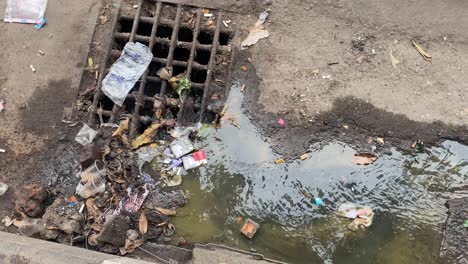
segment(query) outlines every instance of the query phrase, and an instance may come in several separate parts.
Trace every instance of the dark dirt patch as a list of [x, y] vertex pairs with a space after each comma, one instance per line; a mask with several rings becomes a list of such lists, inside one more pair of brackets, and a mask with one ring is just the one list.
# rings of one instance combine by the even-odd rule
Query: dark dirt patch
[[[448, 139], [468, 144], [468, 127], [448, 125], [441, 122], [428, 123], [413, 121], [400, 114], [396, 114], [377, 108], [364, 100], [349, 96], [335, 100], [331, 110], [320, 114], [312, 120], [305, 117], [301, 119], [290, 118], [287, 112], [280, 114], [273, 114], [265, 111], [262, 105], [258, 104], [259, 92], [257, 88], [260, 80], [255, 74], [255, 67], [246, 60], [251, 55], [246, 52], [240, 52], [238, 58], [233, 64], [234, 80], [241, 79], [246, 85], [246, 95], [244, 103], [246, 111], [254, 123], [260, 128], [262, 133], [271, 144], [274, 151], [285, 157], [294, 159], [308, 150], [310, 145], [316, 143], [326, 143], [336, 140], [354, 145], [358, 148], [369, 149], [368, 138], [377, 136], [385, 139], [385, 147], [377, 150], [384, 152], [388, 147], [393, 146], [404, 151], [410, 151], [413, 143], [420, 140], [427, 146], [434, 145]], [[277, 123], [278, 118], [283, 118], [287, 124], [285, 128], [280, 127]], [[248, 73], [239, 70], [243, 65], [248, 65]], [[348, 129], [343, 128], [347, 125]]]

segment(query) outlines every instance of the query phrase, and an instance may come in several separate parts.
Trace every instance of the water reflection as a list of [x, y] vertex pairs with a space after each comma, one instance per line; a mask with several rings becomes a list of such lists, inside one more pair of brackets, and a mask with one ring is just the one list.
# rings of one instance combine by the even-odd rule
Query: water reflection
[[[190, 197], [188, 205], [180, 210], [175, 220], [178, 235], [195, 242], [217, 242], [245, 249], [252, 249], [269, 257], [292, 263], [436, 263], [441, 239], [441, 227], [446, 215], [444, 204], [447, 199], [455, 197], [450, 191], [467, 183], [468, 148], [455, 142], [444, 142], [441, 146], [413, 156], [405, 155], [393, 149], [390, 155], [381, 156], [376, 162], [368, 166], [358, 166], [351, 163], [355, 150], [350, 146], [337, 142], [322, 146], [312, 146], [313, 151], [308, 160], [276, 165], [272, 162], [278, 157], [272, 153], [269, 146], [260, 136], [256, 128], [242, 112], [241, 107], [242, 95], [236, 86], [231, 92], [228, 111], [237, 119], [240, 129], [227, 123], [219, 130], [212, 129], [205, 131], [204, 140], [198, 143], [207, 153], [210, 165], [185, 175], [182, 188]], [[371, 206], [376, 214], [373, 226], [365, 232], [351, 232], [346, 229], [347, 220], [336, 217], [334, 213], [339, 205], [345, 201]], [[254, 240], [249, 240], [238, 232], [242, 223], [236, 222], [237, 217], [252, 218], [262, 225]], [[313, 197], [321, 197], [326, 205], [318, 207], [313, 201]]]

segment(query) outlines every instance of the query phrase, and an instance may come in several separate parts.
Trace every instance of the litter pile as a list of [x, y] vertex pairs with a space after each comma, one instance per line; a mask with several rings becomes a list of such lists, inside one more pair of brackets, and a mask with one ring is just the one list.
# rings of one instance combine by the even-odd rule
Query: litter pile
[[[200, 123], [189, 126], [179, 127], [169, 111], [165, 111], [165, 107], [172, 107], [156, 99], [154, 106], [155, 112], [150, 125], [141, 131], [141, 135], [131, 136], [132, 118], [127, 116], [117, 124], [105, 123], [101, 122], [100, 126], [84, 124], [75, 137], [75, 141], [81, 145], [80, 163], [81, 167], [75, 193], [63, 194], [53, 197], [51, 190], [37, 184], [25, 186], [17, 192], [16, 209], [17, 213], [13, 219], [4, 219], [4, 224], [14, 224], [22, 235], [40, 237], [47, 240], [53, 240], [63, 243], [91, 248], [104, 252], [124, 255], [132, 252], [149, 240], [156, 242], [169, 242], [175, 230], [170, 217], [175, 215], [178, 207], [185, 205], [187, 199], [179, 187], [186, 172], [207, 164], [206, 153], [196, 147], [196, 137], [202, 127]], [[131, 42], [127, 44], [121, 57], [112, 67], [103, 82], [103, 92], [118, 105], [122, 104], [128, 93], [148, 67], [152, 55], [144, 44]], [[171, 85], [182, 97], [182, 91], [190, 88], [190, 81], [186, 78], [172, 79]], [[177, 98], [166, 98], [165, 101], [173, 99], [178, 102]]]

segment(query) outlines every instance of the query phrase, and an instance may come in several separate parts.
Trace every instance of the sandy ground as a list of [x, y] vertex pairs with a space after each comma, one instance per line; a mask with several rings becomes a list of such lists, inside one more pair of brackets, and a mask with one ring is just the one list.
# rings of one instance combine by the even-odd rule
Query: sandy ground
[[[59, 141], [67, 136], [70, 131], [61, 122], [64, 107], [70, 106], [76, 97], [83, 67], [100, 5], [100, 0], [67, 1], [63, 0], [49, 0], [46, 16], [48, 22], [45, 27], [39, 30], [35, 29], [33, 25], [21, 24], [0, 23], [0, 45], [3, 49], [0, 53], [0, 95], [7, 103], [7, 110], [0, 114], [0, 148], [7, 150], [0, 157], [0, 180], [10, 185], [10, 189], [5, 196], [0, 197], [0, 215], [12, 214], [15, 188], [25, 183], [38, 182], [47, 183], [49, 175], [42, 175], [43, 168], [51, 164], [50, 155], [61, 155], [61, 151], [57, 147]], [[0, 10], [5, 10], [7, 0], [0, 0]], [[33, 65], [37, 72], [30, 70], [29, 65]], [[37, 50], [42, 50], [46, 55], [40, 55]]]
[[[291, 117], [302, 118], [301, 109], [306, 113], [307, 121], [319, 113], [331, 110], [336, 99], [348, 96], [354, 96], [387, 111], [405, 115], [412, 120], [428, 122], [441, 121], [452, 124], [465, 125], [468, 120], [468, 107], [466, 99], [468, 76], [465, 72], [468, 66], [468, 46], [466, 42], [468, 35], [468, 1], [441, 1], [431, 0], [409, 1], [362, 0], [358, 1], [272, 1], [270, 23], [266, 26], [270, 32], [271, 36], [254, 47], [252, 57], [260, 79], [260, 102], [266, 111], [276, 113], [287, 111]], [[425, 61], [412, 44], [413, 40], [422, 46], [433, 58], [432, 63]], [[394, 66], [391, 61], [390, 52], [400, 62]], [[364, 59], [362, 63], [355, 61], [362, 55]]]

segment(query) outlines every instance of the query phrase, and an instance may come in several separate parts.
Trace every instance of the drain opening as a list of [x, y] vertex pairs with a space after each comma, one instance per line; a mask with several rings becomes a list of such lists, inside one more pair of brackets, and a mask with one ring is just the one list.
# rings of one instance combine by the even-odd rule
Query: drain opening
[[219, 44], [223, 46], [224, 46], [228, 45], [232, 37], [229, 33], [221, 32], [220, 31], [219, 40]]
[[205, 70], [198, 70], [194, 69], [191, 74], [191, 81], [195, 83], [204, 83], [206, 81], [207, 75], [207, 71]]
[[187, 71], [187, 68], [182, 66], [174, 66], [173, 69], [173, 76], [175, 76], [179, 74], [183, 73]]
[[199, 64], [206, 65], [208, 64], [210, 59], [211, 53], [210, 51], [202, 50], [197, 50], [196, 52], [195, 61], [199, 63]]
[[174, 30], [170, 27], [165, 25], [161, 25], [157, 27], [156, 37], [165, 38], [170, 39], [172, 35], [172, 30]]
[[98, 105], [99, 106], [104, 110], [111, 111], [114, 105], [113, 101], [107, 97], [102, 98], [99, 102]]
[[213, 34], [211, 32], [201, 31], [198, 36], [198, 42], [201, 44], [212, 44], [213, 40]]
[[178, 41], [191, 42], [193, 41], [193, 31], [191, 29], [187, 28], [180, 28], [179, 31], [178, 37]]
[[184, 48], [175, 48], [174, 53], [174, 60], [183, 61], [188, 61], [190, 56], [190, 51]]
[[168, 46], [164, 44], [159, 44], [159, 43], [154, 46], [152, 51], [154, 56], [160, 58], [167, 58], [169, 54], [169, 48]]

